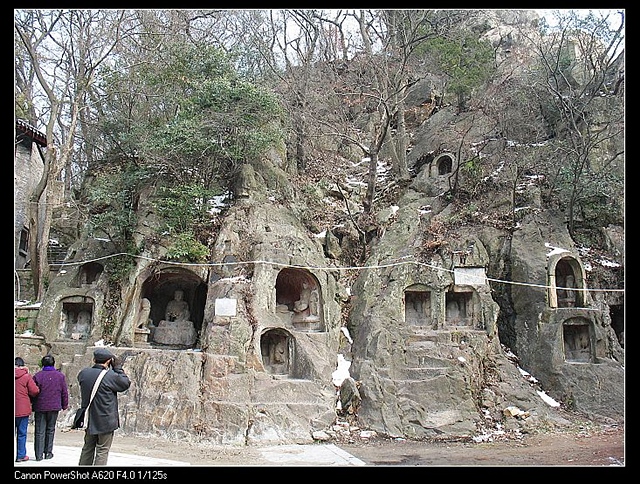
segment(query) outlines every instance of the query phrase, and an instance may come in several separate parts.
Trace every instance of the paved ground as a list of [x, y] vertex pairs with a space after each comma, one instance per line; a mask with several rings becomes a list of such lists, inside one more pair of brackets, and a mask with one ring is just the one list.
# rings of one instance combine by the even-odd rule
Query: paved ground
[[[252, 471], [252, 467], [269, 467], [278, 472], [281, 467], [314, 467], [314, 473], [319, 469], [334, 470], [357, 467], [360, 474], [366, 468], [375, 468], [376, 476], [380, 466], [431, 466], [461, 467], [472, 466], [541, 468], [550, 466], [595, 467], [625, 467], [625, 424], [585, 424], [554, 432], [526, 433], [518, 437], [495, 434], [492, 439], [479, 442], [421, 442], [379, 438], [360, 439], [331, 443], [300, 445], [252, 446], [223, 446], [174, 440], [170, 441], [150, 436], [116, 434], [109, 458], [109, 466], [112, 473], [120, 468], [137, 477], [149, 469], [160, 474], [161, 478], [185, 479], [192, 472], [207, 472], [206, 467], [234, 467], [235, 476], [245, 467]], [[77, 473], [103, 468], [77, 467], [84, 431], [66, 431], [59, 429], [56, 433], [53, 459], [14, 464], [14, 479], [47, 479], [46, 472], [56, 472], [57, 477], [48, 478], [62, 480], [62, 475], [71, 471]], [[28, 455], [33, 458], [33, 429], [30, 425], [27, 447]]]
[[[242, 466], [364, 466], [365, 463], [333, 444], [312, 444], [310, 445], [282, 445], [257, 448]], [[33, 452], [33, 441], [30, 434], [27, 444], [27, 454], [31, 459], [26, 462], [15, 462], [14, 467], [34, 468], [39, 467], [78, 467], [81, 446], [69, 446], [54, 444], [54, 458], [36, 461]], [[122, 467], [140, 466], [147, 467], [191, 466], [190, 462], [115, 452], [111, 450], [107, 466]]]
[[[55, 445], [54, 450], [54, 457], [51, 459], [44, 459], [40, 461], [36, 461], [33, 451], [28, 452], [30, 460], [26, 462], [15, 462], [14, 467], [51, 467], [56, 466], [73, 467], [77, 467], [81, 448]], [[190, 463], [176, 460], [161, 459], [115, 452], [110, 452], [108, 462], [108, 466], [181, 466], [190, 465]], [[33, 442], [27, 442], [27, 449], [33, 448]]]

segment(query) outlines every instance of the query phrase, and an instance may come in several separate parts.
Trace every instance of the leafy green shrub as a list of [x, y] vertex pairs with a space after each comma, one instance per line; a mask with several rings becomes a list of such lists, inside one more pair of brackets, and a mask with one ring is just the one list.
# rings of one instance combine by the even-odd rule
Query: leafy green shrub
[[87, 195], [89, 215], [89, 233], [95, 237], [106, 237], [112, 242], [117, 250], [125, 252], [131, 243], [133, 233], [137, 223], [137, 212], [140, 190], [148, 178], [148, 171], [132, 162], [125, 162], [124, 164], [112, 163], [101, 166], [92, 183], [86, 191]]
[[204, 263], [208, 260], [210, 253], [208, 248], [196, 239], [192, 233], [180, 233], [171, 237], [170, 246], [166, 255], [167, 259], [184, 262], [199, 263]]
[[441, 69], [449, 78], [448, 91], [456, 95], [459, 110], [464, 110], [466, 106], [466, 101], [474, 89], [484, 84], [495, 70], [495, 55], [491, 46], [488, 42], [477, 39], [473, 34], [466, 33], [458, 38], [448, 39], [444, 37], [437, 37], [426, 42], [426, 48], [437, 60]]

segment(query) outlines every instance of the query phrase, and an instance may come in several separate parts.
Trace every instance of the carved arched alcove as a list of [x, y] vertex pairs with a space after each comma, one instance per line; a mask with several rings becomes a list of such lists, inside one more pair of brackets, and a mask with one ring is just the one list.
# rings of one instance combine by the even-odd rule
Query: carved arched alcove
[[579, 317], [566, 319], [562, 325], [563, 348], [566, 362], [587, 363], [594, 362], [594, 348], [591, 324], [587, 319]]
[[306, 270], [293, 268], [284, 268], [278, 274], [275, 285], [276, 293], [276, 311], [280, 318], [293, 325], [296, 330], [317, 332], [325, 330], [322, 307], [322, 297], [320, 285], [315, 276]]
[[467, 286], [454, 286], [445, 293], [445, 327], [454, 327], [465, 326], [474, 329], [483, 329], [484, 323], [482, 317], [482, 311], [480, 298], [477, 292], [473, 287]]
[[[207, 293], [207, 285], [199, 275], [188, 269], [179, 267], [169, 267], [155, 271], [143, 282], [140, 295], [139, 311], [145, 310], [148, 314], [150, 334], [149, 341], [157, 344], [182, 347], [192, 347], [197, 346], [204, 317], [204, 311]], [[176, 299], [180, 299], [185, 309], [186, 318], [180, 318], [177, 322], [175, 316], [166, 314], [169, 305], [176, 305]], [[141, 316], [138, 314], [135, 320], [139, 322]]]
[[77, 274], [72, 284], [73, 287], [80, 287], [93, 285], [102, 273], [105, 267], [101, 264], [96, 262], [89, 262], [79, 266]]
[[267, 329], [262, 333], [260, 341], [261, 358], [266, 372], [275, 375], [284, 375], [291, 376], [293, 370], [295, 358], [295, 346], [294, 341], [290, 333], [282, 329]]
[[430, 288], [422, 284], [414, 284], [405, 288], [404, 295], [404, 303], [405, 323], [411, 327], [437, 327], [437, 324], [434, 324], [434, 319], [432, 313], [432, 292]]
[[87, 340], [91, 332], [93, 326], [94, 298], [83, 296], [71, 296], [60, 300], [61, 308], [60, 321], [58, 334], [58, 338], [62, 340], [68, 339], [80, 341]]
[[453, 172], [455, 167], [455, 158], [453, 154], [448, 153], [444, 153], [435, 158], [433, 165], [434, 172], [433, 175], [436, 176], [440, 176], [447, 175]]
[[549, 306], [553, 308], [586, 307], [586, 291], [584, 270], [580, 262], [574, 257], [566, 254], [556, 255], [550, 258], [548, 265], [548, 278], [549, 282], [548, 295]]

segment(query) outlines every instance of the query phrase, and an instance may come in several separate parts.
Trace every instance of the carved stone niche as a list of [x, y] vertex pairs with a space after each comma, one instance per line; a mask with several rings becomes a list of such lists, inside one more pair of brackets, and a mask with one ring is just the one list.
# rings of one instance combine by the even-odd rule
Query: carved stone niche
[[62, 306], [58, 335], [58, 339], [70, 339], [78, 341], [83, 340], [87, 340], [92, 330], [94, 302], [92, 298], [81, 296], [71, 296], [61, 301]]
[[279, 272], [276, 282], [276, 313], [286, 325], [292, 325], [296, 330], [313, 332], [324, 331], [320, 285], [314, 276], [306, 270], [291, 268], [285, 268]]
[[266, 331], [262, 334], [260, 344], [262, 360], [265, 370], [272, 375], [289, 375], [291, 371], [292, 365], [294, 359], [293, 350], [294, 346], [291, 337], [286, 331], [279, 329], [271, 329]]
[[76, 287], [87, 287], [95, 284], [98, 279], [103, 272], [104, 268], [101, 264], [94, 262], [90, 262], [82, 265], [79, 269], [77, 280], [77, 284], [72, 284]]
[[174, 298], [167, 303], [165, 311], [165, 319], [161, 320], [153, 332], [153, 340], [158, 343], [167, 345], [186, 346], [190, 347], [194, 345], [197, 339], [197, 332], [193, 322], [189, 319], [191, 312], [189, 305], [184, 299], [184, 291], [180, 290], [176, 290], [174, 294]]

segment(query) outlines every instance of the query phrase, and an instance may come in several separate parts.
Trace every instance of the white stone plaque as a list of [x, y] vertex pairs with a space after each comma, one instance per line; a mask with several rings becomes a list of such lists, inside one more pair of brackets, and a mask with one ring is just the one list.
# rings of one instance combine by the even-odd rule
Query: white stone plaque
[[474, 286], [486, 284], [486, 276], [485, 269], [480, 267], [474, 268], [454, 268], [454, 279], [456, 285], [474, 285]]
[[234, 298], [219, 298], [215, 300], [215, 316], [236, 316], [237, 312], [237, 300]]

